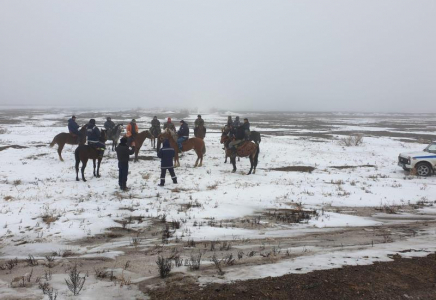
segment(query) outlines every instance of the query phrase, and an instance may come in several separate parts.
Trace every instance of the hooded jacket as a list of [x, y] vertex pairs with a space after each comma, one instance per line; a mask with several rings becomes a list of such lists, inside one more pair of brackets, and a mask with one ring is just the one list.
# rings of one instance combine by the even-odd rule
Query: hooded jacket
[[189, 137], [189, 128], [187, 124], [185, 123], [187, 122], [183, 122], [179, 129], [178, 133], [178, 137]]
[[167, 140], [166, 139], [163, 143], [163, 146], [159, 151], [157, 155], [160, 159], [161, 157], [161, 168], [173, 168], [173, 159], [175, 155], [175, 151], [170, 145], [169, 141]]
[[90, 123], [87, 127], [87, 135], [88, 143], [97, 143], [100, 141], [101, 133], [99, 129], [96, 125]]
[[80, 127], [73, 118], [70, 118], [68, 121], [68, 128], [69, 132], [77, 134], [79, 133], [79, 129]]

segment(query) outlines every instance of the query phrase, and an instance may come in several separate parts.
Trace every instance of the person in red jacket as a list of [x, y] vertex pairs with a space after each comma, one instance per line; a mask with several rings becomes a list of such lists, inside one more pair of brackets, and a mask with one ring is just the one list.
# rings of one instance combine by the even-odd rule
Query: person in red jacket
[[138, 127], [135, 119], [131, 119], [133, 120], [128, 124], [126, 129], [127, 131], [126, 135], [128, 139], [128, 145], [131, 146], [135, 146], [135, 145], [134, 141], [136, 136], [138, 133]]

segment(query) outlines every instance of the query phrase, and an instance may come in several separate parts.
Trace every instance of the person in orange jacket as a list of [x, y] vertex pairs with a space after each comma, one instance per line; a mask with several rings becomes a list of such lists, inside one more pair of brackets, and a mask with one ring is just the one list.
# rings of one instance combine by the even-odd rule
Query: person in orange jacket
[[127, 125], [126, 131], [127, 131], [126, 135], [128, 139], [128, 145], [132, 146], [136, 146], [135, 145], [134, 141], [136, 136], [138, 133], [138, 127], [135, 119], [131, 119], [133, 120]]

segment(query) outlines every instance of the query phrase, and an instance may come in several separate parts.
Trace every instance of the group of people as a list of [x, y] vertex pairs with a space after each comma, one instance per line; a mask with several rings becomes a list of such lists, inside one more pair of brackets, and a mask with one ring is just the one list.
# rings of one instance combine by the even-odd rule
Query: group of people
[[243, 123], [240, 122], [239, 116], [236, 116], [233, 122], [232, 116], [228, 116], [226, 127], [226, 131], [229, 137], [229, 142], [225, 146], [226, 148], [231, 149], [234, 154], [236, 151], [236, 146], [250, 139], [250, 124], [247, 118], [244, 118]]
[[[127, 181], [129, 156], [135, 153], [135, 138], [138, 133], [138, 127], [134, 118], [126, 127], [126, 135], [120, 139], [120, 143], [115, 149], [117, 154], [119, 173], [119, 185], [122, 190], [127, 190]], [[175, 149], [171, 148], [169, 141], [165, 140], [162, 147], [157, 154], [161, 161], [161, 174], [159, 186], [164, 186], [166, 171], [168, 170], [174, 183], [177, 183], [177, 178], [174, 171], [173, 163], [173, 159], [175, 155]], [[100, 141], [101, 137], [101, 131], [96, 125], [95, 119], [90, 119], [86, 126], [86, 134], [88, 145], [94, 148], [98, 153], [99, 157], [103, 157], [105, 149], [105, 144]], [[189, 138], [189, 125], [183, 120], [181, 120], [179, 129], [177, 132], [177, 142], [179, 151], [182, 151], [182, 143]], [[78, 141], [83, 138], [79, 126], [76, 121], [76, 116], [73, 115], [68, 121], [68, 128], [70, 133], [73, 137], [77, 137]], [[109, 137], [117, 125], [108, 116], [104, 125]], [[151, 131], [153, 135], [156, 131], [160, 133], [160, 122], [155, 115], [151, 123]], [[165, 121], [163, 128], [176, 132], [176, 127], [169, 116], [166, 123]], [[204, 126], [204, 121], [199, 114], [195, 120], [194, 135], [200, 126]]]

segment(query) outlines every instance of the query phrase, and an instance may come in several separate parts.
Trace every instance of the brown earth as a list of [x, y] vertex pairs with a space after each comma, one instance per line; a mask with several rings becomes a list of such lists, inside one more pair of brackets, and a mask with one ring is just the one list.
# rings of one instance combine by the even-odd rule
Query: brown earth
[[315, 299], [325, 300], [330, 299], [356, 300], [361, 299], [375, 299], [379, 300], [392, 299], [436, 299], [436, 258], [434, 254], [421, 258], [402, 258], [397, 254], [392, 262], [377, 262], [372, 265], [362, 266], [348, 266], [336, 269], [317, 271], [305, 274], [292, 274], [279, 277], [234, 282], [229, 284], [212, 284], [202, 287], [196, 284], [182, 279], [176, 280], [168, 278], [166, 286], [148, 292], [152, 299], [166, 300], [173, 299], [188, 299], [192, 300], [207, 299], [272, 299], [276, 300], [287, 299], [297, 300], [302, 299], [306, 300]]

